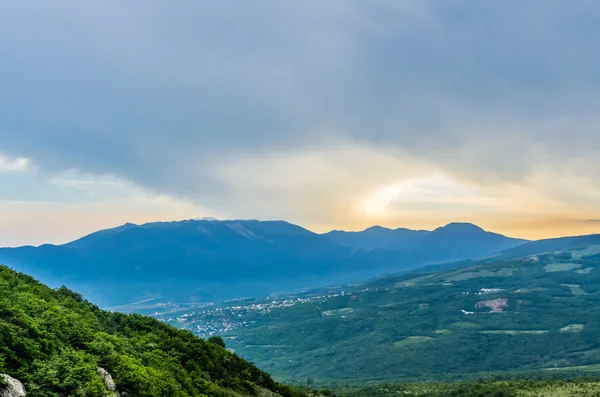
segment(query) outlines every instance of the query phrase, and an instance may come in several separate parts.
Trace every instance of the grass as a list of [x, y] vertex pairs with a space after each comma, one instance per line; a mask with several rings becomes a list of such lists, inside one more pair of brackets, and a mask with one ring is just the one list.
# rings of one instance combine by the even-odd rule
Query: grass
[[592, 364], [588, 365], [572, 366], [563, 367], [547, 368], [544, 370], [549, 371], [575, 371], [592, 372], [596, 373], [596, 372], [600, 371], [600, 364]]
[[410, 336], [408, 337], [403, 339], [394, 343], [393, 342], [394, 347], [398, 347], [400, 348], [409, 346], [419, 344], [433, 340], [435, 338], [424, 336]]
[[450, 277], [445, 278], [445, 282], [450, 282], [463, 281], [471, 279], [483, 278], [500, 277], [509, 277], [513, 275], [513, 269], [506, 268], [496, 271], [484, 270], [476, 271], [472, 271], [462, 272], [458, 274], [449, 276]]
[[550, 273], [553, 272], [561, 272], [568, 271], [581, 267], [581, 264], [571, 263], [555, 263], [547, 265], [543, 268], [545, 271]]
[[405, 280], [397, 284], [396, 283], [396, 287], [405, 287], [414, 286], [421, 282], [432, 278], [432, 275], [424, 275], [426, 276], [422, 276]]
[[597, 255], [595, 254], [600, 254], [600, 245], [593, 245], [585, 249], [572, 251], [571, 254], [574, 259], [580, 259], [586, 256]]
[[496, 334], [517, 335], [534, 335], [545, 334], [549, 332], [548, 330], [482, 330], [484, 331], [479, 331], [479, 333], [484, 334]]
[[583, 331], [584, 327], [584, 324], [571, 324], [560, 329], [561, 332], [573, 332], [575, 333]]
[[339, 309], [324, 311], [323, 314], [329, 316], [339, 316], [351, 313], [355, 311], [355, 309], [351, 308], [341, 308]]
[[572, 294], [576, 296], [579, 295], [587, 295], [587, 293], [582, 289], [580, 285], [574, 284], [561, 284], [562, 286], [567, 287], [570, 289]]
[[479, 324], [463, 321], [459, 321], [461, 322], [455, 322], [449, 325], [451, 326], [451, 327], [459, 329], [479, 329], [481, 326]]

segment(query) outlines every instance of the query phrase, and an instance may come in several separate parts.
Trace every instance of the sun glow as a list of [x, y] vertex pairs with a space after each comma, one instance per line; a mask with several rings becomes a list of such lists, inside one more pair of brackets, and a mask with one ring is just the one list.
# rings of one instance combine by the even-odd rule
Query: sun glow
[[368, 215], [379, 216], [387, 216], [391, 211], [391, 207], [395, 205], [402, 205], [403, 208], [408, 209], [412, 207], [427, 204], [431, 204], [448, 205], [458, 203], [471, 204], [475, 205], [482, 202], [485, 198], [468, 188], [443, 175], [436, 174], [431, 176], [411, 179], [392, 183], [382, 186], [368, 196], [362, 202], [363, 211]]

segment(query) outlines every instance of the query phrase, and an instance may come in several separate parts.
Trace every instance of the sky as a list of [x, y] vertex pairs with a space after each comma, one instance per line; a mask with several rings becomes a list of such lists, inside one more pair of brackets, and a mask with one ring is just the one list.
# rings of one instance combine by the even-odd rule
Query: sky
[[589, 0], [306, 0], [288, 3], [277, 0], [79, 1], [28, 2], [12, 0], [0, 2], [0, 246], [67, 242], [89, 232], [125, 223], [212, 217], [223, 219], [284, 219], [321, 233], [333, 229], [360, 230], [372, 225], [429, 229], [454, 221], [472, 222], [492, 231], [531, 239], [600, 232], [600, 106], [600, 2]]

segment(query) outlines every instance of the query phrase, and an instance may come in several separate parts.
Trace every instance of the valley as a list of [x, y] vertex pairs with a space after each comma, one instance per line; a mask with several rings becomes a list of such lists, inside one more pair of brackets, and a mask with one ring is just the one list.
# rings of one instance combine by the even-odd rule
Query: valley
[[[402, 239], [410, 235], [410, 243], [398, 251], [378, 246], [372, 235], [373, 228], [351, 234], [350, 243], [343, 231], [334, 233], [336, 241], [284, 222], [232, 221], [186, 221], [165, 224], [129, 225], [92, 234], [65, 246], [26, 247], [0, 250], [10, 264], [19, 269], [51, 274], [70, 285], [80, 282], [99, 284], [95, 269], [121, 277], [116, 288], [95, 290], [113, 304], [104, 315], [135, 312], [133, 319], [153, 317], [161, 322], [208, 341], [219, 336], [230, 354], [250, 361], [279, 381], [304, 389], [280, 389], [291, 395], [385, 396], [398, 394], [432, 396], [468, 395], [478, 388], [503, 391], [504, 395], [526, 396], [542, 389], [549, 395], [560, 389], [552, 379], [574, 380], [600, 377], [600, 235], [533, 241], [513, 240], [467, 224], [451, 224], [433, 231], [399, 232]], [[398, 230], [377, 228], [377, 236], [388, 235], [385, 245], [398, 236]], [[163, 267], [160, 259], [173, 252], [173, 266]], [[594, 382], [567, 386], [595, 390]], [[87, 361], [103, 360], [101, 350]], [[537, 379], [535, 385], [520, 383], [525, 379]], [[127, 387], [127, 383], [117, 373], [116, 378]], [[353, 243], [364, 248], [343, 245]], [[98, 254], [90, 263], [84, 261]]]
[[600, 397], [600, 139], [598, 115], [600, 92], [600, 1], [365, 0], [293, 1], [7, 1], [0, 5], [0, 397]]
[[300, 383], [309, 378], [322, 383], [403, 380], [470, 379], [487, 374], [562, 371], [596, 374], [600, 360], [600, 346], [598, 341], [600, 312], [600, 257], [595, 246], [584, 246], [574, 249], [560, 250], [511, 259], [480, 263], [450, 271], [427, 274], [417, 273], [384, 277], [361, 284], [316, 289], [265, 299], [251, 299], [182, 310], [174, 309], [152, 315], [170, 324], [187, 329], [201, 336], [222, 335], [231, 349], [285, 380]]

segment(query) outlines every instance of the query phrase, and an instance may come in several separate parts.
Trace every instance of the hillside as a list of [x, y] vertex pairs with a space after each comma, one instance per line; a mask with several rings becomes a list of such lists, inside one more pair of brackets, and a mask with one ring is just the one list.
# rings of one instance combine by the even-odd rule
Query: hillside
[[543, 252], [552, 252], [566, 250], [576, 250], [582, 248], [586, 248], [593, 245], [600, 245], [600, 234], [592, 234], [594, 235], [565, 237], [539, 240], [526, 243], [510, 249], [505, 250], [494, 256], [491, 260], [507, 259], [516, 258], [528, 255], [532, 255]]
[[113, 382], [121, 396], [154, 397], [220, 396], [225, 397], [254, 396], [271, 391], [273, 396], [300, 396], [297, 392], [274, 382], [270, 376], [250, 363], [227, 351], [217, 343], [206, 342], [185, 331], [175, 329], [156, 320], [138, 315], [125, 315], [103, 311], [66, 288], [53, 290], [28, 277], [0, 265], [0, 371], [22, 382], [27, 390], [27, 397], [81, 396], [100, 397], [117, 395], [105, 387]]
[[105, 307], [141, 302], [149, 307], [169, 302], [206, 302], [250, 296], [265, 296], [271, 293], [302, 288], [354, 282], [389, 272], [407, 271], [426, 264], [490, 255], [523, 242], [486, 232], [472, 225], [449, 225], [427, 234], [405, 251], [380, 249], [366, 250], [341, 245], [327, 237], [283, 221], [227, 221], [192, 220], [179, 222], [152, 223], [143, 225], [127, 224], [116, 228], [97, 232], [67, 244], [58, 246], [49, 245], [0, 249], [0, 262], [33, 276], [52, 286], [66, 285], [83, 293], [85, 297]]
[[474, 378], [491, 373], [505, 374], [517, 371], [531, 371], [600, 374], [600, 245], [589, 245], [590, 236], [571, 241], [577, 248], [475, 264], [457, 269], [427, 274], [412, 274], [384, 277], [362, 285], [352, 285], [309, 291], [294, 295], [274, 297], [267, 301], [236, 302], [155, 315], [165, 321], [175, 323], [202, 335], [216, 333], [223, 334], [236, 351], [281, 378], [300, 381], [309, 377], [322, 382], [357, 382], [364, 381]]

